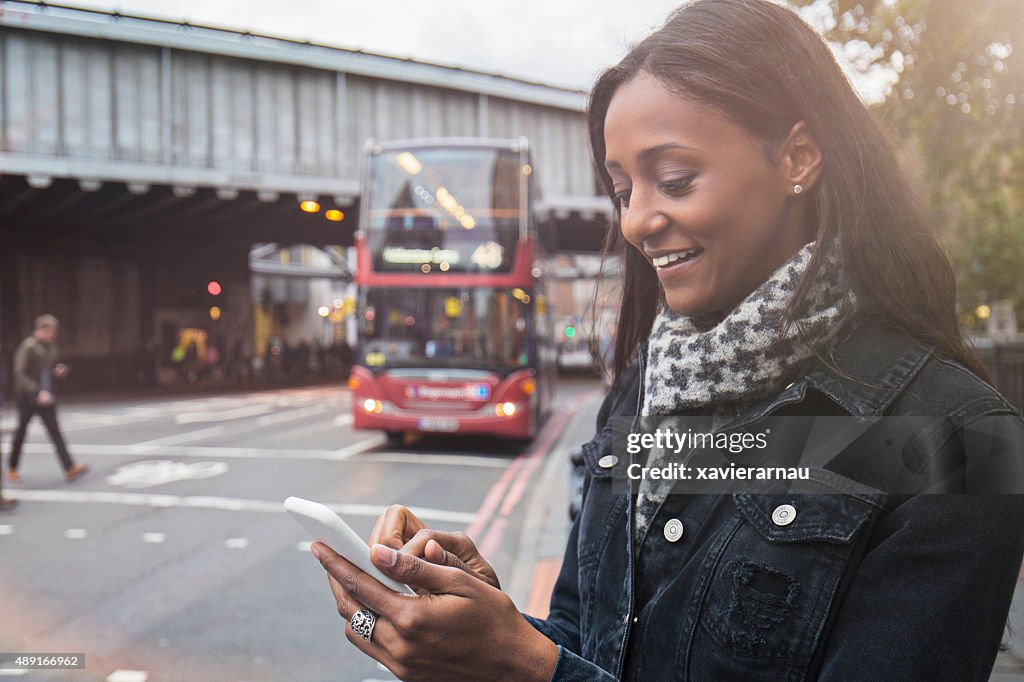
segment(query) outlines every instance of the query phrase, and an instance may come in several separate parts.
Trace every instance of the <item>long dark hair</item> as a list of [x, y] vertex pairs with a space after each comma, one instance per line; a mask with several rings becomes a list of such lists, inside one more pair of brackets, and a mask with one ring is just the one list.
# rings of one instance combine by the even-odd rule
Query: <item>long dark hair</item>
[[[612, 182], [605, 168], [604, 122], [609, 104], [619, 86], [644, 71], [678, 94], [715, 107], [762, 142], [767, 152], [785, 140], [793, 124], [803, 119], [823, 152], [822, 176], [808, 194], [818, 244], [839, 242], [842, 260], [861, 313], [897, 327], [941, 355], [959, 362], [986, 380], [991, 381], [983, 365], [963, 341], [955, 308], [955, 281], [952, 267], [895, 155], [892, 144], [855, 93], [822, 37], [790, 10], [765, 0], [698, 0], [677, 9], [661, 27], [600, 76], [591, 94], [588, 112], [589, 133], [596, 170], [610, 199], [613, 195]], [[622, 267], [621, 302], [612, 366], [616, 378], [635, 356], [638, 346], [648, 338], [661, 298], [659, 281], [646, 259], [622, 237], [617, 205], [605, 245], [605, 254], [620, 254]], [[816, 250], [785, 314], [789, 325], [823, 262], [822, 248]]]

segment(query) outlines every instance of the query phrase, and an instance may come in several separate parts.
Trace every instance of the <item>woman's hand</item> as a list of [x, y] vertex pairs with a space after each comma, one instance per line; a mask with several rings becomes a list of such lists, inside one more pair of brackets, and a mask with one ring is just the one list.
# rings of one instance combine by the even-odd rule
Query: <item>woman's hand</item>
[[422, 521], [409, 509], [400, 505], [393, 505], [376, 521], [370, 536], [369, 545], [382, 544], [434, 563], [460, 569], [500, 590], [500, 583], [493, 568], [480, 554], [472, 540], [463, 533], [450, 533], [428, 529]]
[[380, 544], [396, 549], [401, 549], [417, 532], [427, 527], [410, 509], [398, 504], [389, 506], [385, 513], [377, 519], [370, 534], [369, 545]]
[[450, 566], [433, 564], [418, 557], [377, 544], [371, 549], [371, 560], [385, 574], [424, 593], [419, 596], [402, 595], [388, 589], [318, 541], [312, 545], [312, 550], [326, 570], [339, 613], [348, 623], [354, 613], [365, 606], [377, 615], [370, 642], [365, 641], [347, 624], [345, 629], [348, 640], [406, 682], [425, 680], [486, 680], [505, 679], [547, 681], [553, 672], [558, 654], [556, 645], [536, 630], [523, 618], [507, 595], [463, 570]]

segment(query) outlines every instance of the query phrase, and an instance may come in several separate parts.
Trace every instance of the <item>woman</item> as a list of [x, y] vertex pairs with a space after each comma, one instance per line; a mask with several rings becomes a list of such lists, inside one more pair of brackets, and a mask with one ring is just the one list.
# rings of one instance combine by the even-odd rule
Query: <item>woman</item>
[[[581, 512], [572, 532], [546, 621], [520, 616], [469, 538], [427, 530], [408, 510], [396, 506], [378, 521], [372, 536], [374, 561], [384, 572], [425, 592], [419, 598], [392, 594], [319, 543], [312, 548], [325, 567], [350, 641], [404, 679], [604, 680], [987, 679], [997, 651], [1024, 550], [1024, 507], [1019, 496], [911, 494], [929, 492], [1019, 492], [1020, 415], [983, 380], [986, 371], [966, 347], [957, 326], [953, 275], [947, 259], [929, 230], [888, 145], [819, 36], [788, 9], [762, 0], [703, 0], [681, 7], [662, 27], [598, 79], [588, 112], [593, 155], [617, 214], [610, 247], [624, 258], [622, 304], [614, 356], [615, 383], [599, 414], [597, 437], [583, 449], [589, 473]], [[615, 433], [640, 413], [655, 421], [706, 414], [715, 433], [762, 430], [765, 418], [843, 416], [878, 424], [815, 462], [813, 496], [782, 488], [738, 488], [733, 494], [681, 495], [673, 482], [642, 480], [632, 495], [616, 484], [631, 465], [657, 467], [715, 454], [656, 448], [647, 457], [626, 454]], [[975, 470], [981, 461], [995, 463], [996, 479]]]

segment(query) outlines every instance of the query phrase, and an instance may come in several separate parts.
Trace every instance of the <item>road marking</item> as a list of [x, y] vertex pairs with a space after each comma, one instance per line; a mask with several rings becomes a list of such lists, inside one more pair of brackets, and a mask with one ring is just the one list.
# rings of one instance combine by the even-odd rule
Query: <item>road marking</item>
[[378, 435], [334, 451], [335, 459], [340, 461], [362, 453], [385, 443], [387, 439], [382, 435]]
[[165, 416], [166, 412], [163, 408], [157, 407], [149, 407], [132, 406], [125, 408], [125, 414], [146, 418], [159, 418]]
[[[547, 446], [543, 450], [539, 449], [525, 461], [516, 479], [511, 486], [505, 499], [502, 504], [500, 512], [502, 516], [508, 516], [521, 500], [530, 481], [534, 472], [539, 469], [547, 450]], [[550, 442], [545, 445], [552, 445]]]
[[147, 682], [149, 675], [147, 671], [121, 669], [113, 672], [106, 678], [106, 682]]
[[65, 530], [64, 534], [67, 539], [82, 539], [86, 538], [88, 534], [86, 529], [76, 528], [71, 528], [66, 530]]
[[351, 414], [343, 414], [336, 417], [332, 422], [333, 426], [343, 426], [351, 424], [354, 420], [354, 416]]
[[340, 433], [339, 428], [329, 421], [324, 421], [313, 424], [305, 423], [293, 428], [278, 432], [268, 439], [273, 442], [291, 442], [297, 438], [302, 438], [310, 435], [327, 431], [334, 431]]
[[[340, 461], [384, 443], [384, 438], [376, 436], [336, 450], [314, 449], [284, 449], [219, 446], [171, 446], [76, 444], [72, 446], [75, 454], [123, 457], [137, 457], [141, 455], [157, 455], [170, 457], [207, 458], [278, 459]], [[24, 452], [31, 454], [52, 454], [52, 447], [49, 443], [25, 444]], [[355, 448], [356, 452], [349, 452], [349, 448]]]
[[297, 544], [297, 549], [302, 552], [310, 553], [312, 541], [304, 541]]
[[478, 544], [480, 556], [495, 556], [497, 553], [509, 524], [509, 519], [503, 515], [493, 520], [486, 533]]
[[411, 464], [434, 465], [471, 466], [493, 468], [505, 468], [510, 466], [509, 460], [491, 457], [452, 455], [424, 455], [383, 452], [381, 453], [373, 453], [359, 459], [361, 463], [377, 462], [386, 463], [404, 463]]
[[176, 424], [203, 423], [211, 423], [229, 421], [266, 414], [274, 410], [273, 405], [263, 404], [256, 404], [219, 412], [202, 411], [179, 414], [175, 415], [174, 420]]
[[296, 409], [262, 417], [258, 421], [259, 426], [265, 426], [290, 421], [320, 414], [329, 410], [330, 408], [324, 405], [316, 405], [311, 407]]
[[200, 440], [212, 436], [221, 435], [227, 431], [223, 426], [218, 426], [198, 430], [138, 443], [133, 447], [142, 448], [149, 448], [149, 449], [184, 443], [193, 440]]
[[0, 536], [11, 535], [13, 534], [14, 530], [13, 526], [9, 525], [0, 525]]
[[210, 478], [227, 472], [229, 468], [227, 464], [222, 462], [198, 462], [190, 464], [164, 460], [147, 460], [126, 465], [119, 467], [114, 474], [106, 477], [106, 482], [113, 487], [138, 488], [152, 487], [178, 481]]
[[158, 532], [147, 532], [142, 534], [142, 538], [143, 542], [154, 544], [159, 544], [165, 542], [166, 538], [166, 534]]
[[[162, 508], [179, 507], [183, 508], [249, 512], [284, 513], [283, 502], [211, 496], [183, 496], [163, 494], [93, 491], [48, 490], [10, 490], [9, 494], [11, 498], [29, 501], [61, 503], [99, 503]], [[469, 524], [475, 517], [474, 513], [411, 506], [412, 511], [424, 521], [458, 524]], [[338, 503], [325, 505], [340, 515], [376, 518], [386, 511], [388, 505], [345, 504]]]
[[465, 530], [465, 534], [472, 538], [477, 539], [498, 506], [512, 480], [523, 462], [523, 458], [517, 458], [502, 474], [498, 481], [491, 487], [480, 506], [474, 519], [470, 526]]
[[534, 473], [538, 470], [543, 459], [562, 433], [573, 415], [588, 398], [590, 394], [578, 397], [565, 408], [552, 416], [528, 451], [516, 459], [511, 469], [518, 463], [518, 469], [513, 476], [506, 472], [489, 493], [466, 533], [471, 537], [482, 532], [489, 519], [494, 517], [497, 503], [504, 496], [501, 507], [486, 533], [477, 544], [483, 557], [496, 553], [502, 542], [508, 526], [509, 517], [522, 499]]
[[528, 602], [524, 612], [540, 619], [546, 619], [549, 613], [551, 595], [561, 569], [562, 558], [540, 559], [535, 565]]
[[[151, 416], [141, 415], [115, 415], [92, 413], [72, 413], [61, 417], [61, 427], [68, 431], [79, 431], [88, 429], [113, 426], [128, 425], [149, 420]], [[44, 434], [46, 430], [31, 428], [30, 433]]]
[[30, 672], [26, 669], [0, 669], [0, 676], [7, 676], [18, 677], [26, 675]]
[[249, 543], [246, 538], [231, 538], [225, 541], [225, 547], [229, 549], [244, 549], [248, 547]]
[[[116, 403], [107, 406], [105, 412], [92, 412], [87, 405], [64, 406], [61, 411], [62, 425], [67, 430], [142, 421], [148, 419], [161, 419], [171, 417], [179, 410], [186, 421], [193, 421], [196, 417], [184, 415], [207, 415], [216, 410], [266, 409], [266, 405], [286, 406], [298, 404], [343, 407], [351, 407], [351, 399], [348, 391], [340, 387], [308, 392], [289, 392], [275, 391], [263, 394], [258, 393], [235, 397], [201, 396], [176, 400], [150, 401], [143, 400], [144, 405]], [[12, 430], [18, 422], [13, 412], [0, 418], [0, 429]], [[32, 424], [32, 432], [45, 433], [41, 426]], [[213, 415], [222, 420], [226, 415]]]

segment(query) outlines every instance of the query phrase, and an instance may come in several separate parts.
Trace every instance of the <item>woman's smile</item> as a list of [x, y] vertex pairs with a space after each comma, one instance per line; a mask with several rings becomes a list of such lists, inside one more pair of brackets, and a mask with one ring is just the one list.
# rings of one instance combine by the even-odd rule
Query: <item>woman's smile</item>
[[672, 278], [684, 276], [700, 262], [704, 249], [700, 247], [692, 247], [655, 256], [648, 254], [649, 258], [657, 273], [660, 280], [664, 281]]

